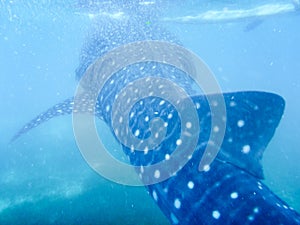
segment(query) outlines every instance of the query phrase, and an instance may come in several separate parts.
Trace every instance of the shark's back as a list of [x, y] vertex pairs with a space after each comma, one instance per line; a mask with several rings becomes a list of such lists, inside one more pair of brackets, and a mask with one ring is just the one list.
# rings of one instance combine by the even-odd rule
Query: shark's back
[[[204, 171], [199, 171], [198, 166], [209, 138], [211, 122], [211, 116], [209, 106], [205, 96], [199, 96], [193, 97], [194, 104], [202, 106], [197, 109], [201, 128], [197, 148], [188, 163], [175, 174], [171, 175], [169, 179], [159, 183], [148, 186], [149, 193], [168, 217], [173, 224], [277, 224], [300, 224], [300, 216], [283, 201], [274, 194], [260, 180], [263, 176], [263, 172], [261, 162], [264, 150], [272, 137], [283, 113], [284, 107], [284, 100], [278, 95], [262, 92], [239, 92], [224, 94], [227, 112], [227, 123], [225, 135], [219, 154], [210, 166]], [[160, 116], [166, 113], [173, 114], [171, 128], [166, 135], [165, 143], [152, 152], [145, 154], [141, 152], [133, 152], [124, 146], [125, 150], [134, 165], [149, 164], [149, 160], [156, 164], [158, 159], [164, 158], [165, 154], [171, 155], [179, 135], [167, 135], [180, 133], [180, 117], [171, 109], [165, 110], [173, 107], [168, 105], [161, 108]], [[141, 178], [147, 181], [157, 179], [151, 174], [144, 174], [143, 170], [138, 171]], [[144, 118], [145, 114], [151, 116], [151, 110], [146, 108], [150, 105], [145, 103], [140, 118]], [[150, 106], [159, 112], [159, 103], [152, 100]], [[132, 123], [132, 130], [136, 129], [134, 124], [138, 124], [141, 131], [144, 126], [136, 121]], [[138, 120], [137, 116], [132, 120]], [[166, 121], [170, 124], [170, 119]], [[147, 131], [147, 126], [144, 127]]]
[[[288, 206], [259, 181], [263, 176], [261, 164], [263, 152], [273, 135], [282, 115], [284, 108], [284, 101], [279, 95], [262, 92], [240, 92], [235, 93], [221, 94], [224, 98], [227, 112], [226, 131], [218, 156], [205, 170], [200, 172], [198, 167], [205, 148], [209, 144], [209, 138], [211, 130], [211, 119], [212, 113], [206, 96], [197, 95], [191, 98], [198, 114], [200, 129], [200, 133], [195, 151], [187, 163], [174, 174], [170, 174], [170, 178], [158, 183], [149, 181], [157, 178], [151, 174], [143, 174], [143, 167], [170, 158], [178, 144], [181, 130], [180, 117], [173, 105], [152, 96], [144, 99], [142, 104], [137, 103], [131, 110], [133, 116], [128, 120], [131, 131], [139, 131], [136, 136], [141, 139], [146, 139], [150, 136], [149, 124], [154, 117], [161, 117], [166, 122], [166, 137], [156, 149], [149, 149], [148, 153], [129, 148], [124, 145], [124, 152], [129, 158], [132, 165], [139, 167], [137, 172], [146, 184], [153, 184], [147, 186], [150, 194], [172, 224], [300, 224], [299, 215]], [[195, 82], [186, 74], [172, 66], [150, 62], [130, 65], [112, 76], [105, 84], [98, 97], [94, 112], [97, 117], [105, 121], [114, 133], [111, 107], [118, 94], [124, 87], [137, 79], [149, 76], [166, 78], [177, 84], [190, 95], [198, 93], [194, 88]], [[115, 23], [103, 25], [92, 35], [91, 40], [84, 48], [81, 57], [81, 62], [77, 70], [77, 78], [82, 78], [88, 68], [95, 60], [115, 47], [134, 41], [147, 40], [161, 40], [179, 43], [175, 38], [157, 25], [149, 26], [144, 23], [135, 21], [120, 25]], [[83, 96], [74, 110], [74, 99], [70, 98], [52, 107], [29, 122], [15, 135], [14, 140], [31, 129], [54, 117], [75, 112], [87, 112], [88, 99]], [[88, 83], [86, 89], [93, 88], [94, 83]]]

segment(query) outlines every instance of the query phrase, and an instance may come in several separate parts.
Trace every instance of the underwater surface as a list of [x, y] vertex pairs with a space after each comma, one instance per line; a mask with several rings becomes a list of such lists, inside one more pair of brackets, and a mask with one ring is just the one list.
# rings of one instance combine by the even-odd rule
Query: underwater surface
[[[1, 0], [0, 5], [0, 89], [1, 95], [0, 165], [0, 224], [171, 224], [149, 195], [146, 188], [122, 185], [106, 179], [98, 174], [87, 164], [78, 148], [73, 131], [72, 116], [68, 115], [54, 118], [10, 142], [12, 138], [24, 124], [50, 107], [74, 95], [80, 78], [87, 66], [83, 63], [95, 61], [84, 54], [89, 55], [88, 47], [91, 39], [95, 41], [95, 34], [112, 39], [130, 39], [130, 33], [126, 36], [126, 30], [117, 37], [104, 32], [111, 26], [121, 27], [124, 21], [138, 22], [148, 31], [156, 30], [158, 25], [169, 32], [163, 39], [174, 38], [185, 47], [198, 55], [210, 68], [219, 84], [222, 92], [230, 92], [254, 90], [275, 93], [283, 97], [285, 101], [285, 111], [273, 137], [265, 150], [262, 162], [265, 178], [262, 182], [290, 206], [299, 212], [300, 208], [300, 119], [300, 66], [299, 62], [300, 14], [298, 1], [200, 1], [145, 1], [107, 1], [85, 0], [52, 1], [48, 0], [12, 1]], [[123, 158], [122, 149], [114, 139], [109, 129], [102, 128], [100, 132], [110, 150], [118, 157]], [[128, 41], [140, 40], [138, 31], [137, 38]]]

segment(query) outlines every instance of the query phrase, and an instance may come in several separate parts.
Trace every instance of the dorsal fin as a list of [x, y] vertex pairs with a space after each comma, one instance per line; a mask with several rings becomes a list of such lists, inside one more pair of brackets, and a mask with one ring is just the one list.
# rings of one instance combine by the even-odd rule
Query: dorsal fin
[[237, 92], [224, 94], [225, 104], [226, 104], [227, 118], [226, 133], [219, 153], [217, 157], [219, 159], [230, 163], [249, 172], [253, 175], [261, 179], [263, 178], [263, 170], [261, 162], [264, 151], [269, 142], [273, 136], [276, 128], [278, 125], [283, 113], [285, 104], [284, 99], [278, 95], [270, 93], [249, 91], [250, 92]]

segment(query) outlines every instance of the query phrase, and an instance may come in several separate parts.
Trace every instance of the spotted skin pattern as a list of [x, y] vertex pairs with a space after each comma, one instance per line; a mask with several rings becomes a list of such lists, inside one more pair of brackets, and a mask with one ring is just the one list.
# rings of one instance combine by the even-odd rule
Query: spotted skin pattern
[[[201, 129], [197, 148], [189, 162], [179, 171], [169, 179], [157, 184], [147, 186], [150, 195], [173, 224], [278, 224], [300, 224], [300, 215], [273, 193], [260, 180], [263, 176], [261, 161], [264, 150], [273, 135], [282, 115], [284, 108], [284, 100], [278, 95], [262, 92], [238, 92], [224, 94], [227, 113], [227, 125], [224, 140], [219, 154], [212, 164], [203, 172], [199, 172], [198, 167], [199, 162], [209, 138], [211, 116], [209, 112], [209, 106], [205, 96], [192, 97], [200, 119]], [[136, 104], [140, 112], [140, 119], [147, 117], [153, 118], [154, 116], [149, 107], [160, 114], [172, 128], [167, 133], [164, 143], [152, 152], [143, 153], [124, 148], [133, 165], [149, 165], [149, 162], [156, 163], [160, 160], [170, 157], [177, 144], [178, 135], [170, 135], [180, 133], [180, 119], [170, 104], [159, 107], [160, 98], [156, 101], [148, 99], [148, 105], [145, 99], [142, 104]], [[146, 132], [148, 127], [145, 122], [137, 123], [138, 116], [131, 125], [133, 132], [138, 126], [142, 137], [144, 129]], [[143, 174], [143, 170], [138, 171], [141, 178], [147, 181], [158, 178], [156, 174]], [[171, 119], [168, 115], [172, 115]]]
[[[170, 178], [162, 182], [146, 186], [151, 196], [172, 224], [268, 224], [272, 225], [289, 224], [300, 224], [300, 215], [274, 194], [259, 180], [263, 178], [261, 162], [264, 150], [272, 137], [283, 113], [284, 107], [284, 100], [278, 95], [262, 92], [237, 92], [223, 94], [226, 103], [227, 119], [225, 136], [218, 155], [211, 165], [201, 172], [198, 169], [199, 162], [207, 145], [211, 129], [211, 111], [206, 97], [198, 94], [192, 98], [199, 117], [200, 131], [197, 147], [187, 164], [175, 174], [170, 175]], [[92, 102], [85, 96], [80, 97], [81, 101], [74, 107], [73, 97], [68, 99], [52, 107], [39, 115], [27, 124], [13, 137], [13, 141], [29, 131], [50, 119], [58, 116], [82, 112], [90, 112], [90, 107], [95, 106], [95, 116], [105, 121], [112, 130], [111, 106], [118, 92], [129, 83], [140, 77], [153, 76], [158, 76], [169, 79], [181, 86], [189, 95], [194, 95], [198, 91], [193, 89], [194, 85], [193, 81], [185, 74], [173, 67], [150, 62], [132, 65], [113, 75], [104, 86], [100, 93], [96, 103]], [[164, 160], [169, 160], [178, 144], [188, 145], [179, 141], [181, 127], [180, 118], [174, 107], [168, 102], [161, 104], [162, 98], [149, 97], [137, 102], [131, 110], [132, 114], [129, 123], [130, 129], [141, 139], [149, 137], [149, 122], [156, 117], [160, 117], [165, 121], [167, 133], [163, 142], [153, 151], [141, 152], [123, 146], [124, 152], [128, 157], [132, 165], [139, 166], [138, 173], [143, 182], [157, 179], [160, 175], [160, 170], [152, 174], [143, 174], [143, 166], [152, 164]], [[143, 28], [143, 24], [127, 22], [123, 25], [119, 22], [101, 26], [85, 46], [82, 53], [80, 64], [75, 75], [80, 79], [89, 65], [96, 59], [114, 47], [134, 41], [151, 39], [178, 42], [174, 37], [159, 27], [147, 26]], [[212, 130], [217, 132], [217, 128]]]
[[[274, 94], [262, 92], [237, 92], [224, 94], [227, 112], [227, 125], [224, 140], [219, 154], [212, 164], [203, 172], [199, 172], [198, 167], [199, 161], [203, 153], [209, 137], [211, 116], [209, 112], [209, 106], [205, 96], [196, 96], [192, 98], [199, 116], [201, 129], [197, 148], [188, 163], [174, 175], [167, 180], [156, 184], [147, 186], [150, 195], [169, 219], [172, 224], [283, 224], [300, 224], [300, 215], [268, 189], [260, 180], [263, 176], [261, 164], [262, 154], [269, 141], [272, 137], [283, 113], [284, 101], [280, 96]], [[131, 118], [130, 123], [133, 133], [138, 127], [140, 138], [146, 138], [149, 134], [149, 121], [158, 115], [168, 123], [166, 139], [156, 150], [145, 153], [140, 151], [134, 151], [124, 146], [124, 151], [128, 156], [132, 165], [145, 166], [173, 156], [172, 152], [176, 147], [180, 131], [180, 119], [173, 106], [167, 102], [161, 106], [161, 99], [150, 97], [140, 101], [131, 110], [140, 113], [136, 116]], [[15, 137], [16, 138], [53, 117], [72, 113], [73, 101], [72, 98], [54, 106], [34, 119], [21, 129]], [[156, 175], [147, 175], [143, 177], [142, 169], [138, 171], [142, 180], [157, 179]], [[100, 105], [96, 104], [95, 114], [99, 118], [103, 118], [102, 110], [98, 109]], [[78, 111], [86, 112], [87, 106], [86, 102], [82, 101]], [[111, 118], [107, 115], [106, 122], [111, 125]]]

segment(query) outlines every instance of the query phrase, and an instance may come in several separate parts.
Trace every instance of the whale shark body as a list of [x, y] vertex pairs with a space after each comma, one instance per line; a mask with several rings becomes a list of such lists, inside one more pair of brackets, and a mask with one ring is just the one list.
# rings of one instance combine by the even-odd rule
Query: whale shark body
[[[300, 224], [300, 215], [290, 207], [261, 182], [263, 175], [261, 163], [264, 150], [271, 139], [282, 116], [285, 104], [283, 98], [275, 94], [263, 92], [251, 91], [204, 95], [200, 95], [194, 87], [194, 81], [181, 71], [171, 66], [164, 65], [154, 62], [148, 62], [131, 65], [116, 73], [106, 82], [97, 99], [93, 113], [98, 118], [104, 121], [111, 129], [113, 133], [111, 107], [115, 98], [122, 89], [136, 79], [147, 76], [168, 78], [179, 85], [190, 95], [198, 114], [200, 130], [196, 148], [187, 163], [179, 170], [164, 181], [147, 185], [147, 181], [157, 178], [143, 173], [143, 168], [148, 165], [154, 164], [171, 156], [177, 146], [181, 130], [180, 116], [172, 104], [157, 97], [151, 96], [139, 100], [129, 112], [129, 127], [132, 132], [139, 131], [136, 136], [141, 139], [147, 139], [151, 134], [149, 127], [150, 121], [159, 116], [166, 124], [166, 134], [162, 143], [149, 151], [139, 151], [123, 145], [124, 153], [128, 156], [130, 164], [138, 167], [137, 173], [141, 179], [145, 183], [150, 195], [172, 224], [296, 224]], [[136, 22], [127, 21], [122, 24], [116, 23], [98, 25], [98, 29], [85, 46], [82, 53], [80, 65], [76, 71], [77, 79], [83, 77], [88, 67], [97, 59], [115, 47], [131, 42], [143, 40], [161, 40], [179, 43], [174, 36], [158, 26], [150, 26]], [[207, 98], [216, 99], [221, 95], [224, 99], [227, 115], [225, 135], [216, 159], [203, 171], [199, 171], [198, 165], [204, 150], [209, 143], [209, 136], [212, 129], [211, 125], [212, 112]], [[71, 97], [40, 114], [22, 128], [13, 138], [13, 141], [25, 133], [54, 117], [75, 113], [87, 113], [89, 105], [88, 99], [82, 97], [77, 108], [74, 110], [74, 98]]]

